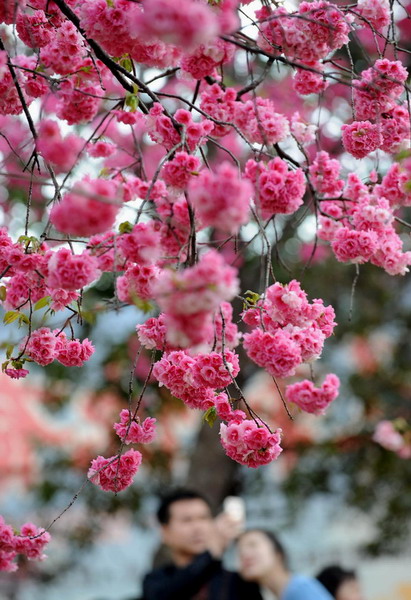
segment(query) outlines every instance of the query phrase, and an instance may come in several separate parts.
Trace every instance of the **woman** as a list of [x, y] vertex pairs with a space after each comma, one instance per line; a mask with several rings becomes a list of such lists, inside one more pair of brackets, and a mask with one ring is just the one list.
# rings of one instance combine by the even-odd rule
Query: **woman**
[[238, 550], [241, 576], [247, 581], [255, 582], [271, 591], [280, 600], [332, 600], [332, 595], [315, 579], [301, 575], [293, 575], [288, 568], [286, 554], [279, 540], [270, 532], [260, 529], [247, 530], [238, 540]]
[[364, 596], [362, 594], [359, 582], [354, 571], [350, 570], [346, 570], [338, 566], [329, 566], [321, 571], [317, 576], [317, 578], [336, 600], [364, 600]]

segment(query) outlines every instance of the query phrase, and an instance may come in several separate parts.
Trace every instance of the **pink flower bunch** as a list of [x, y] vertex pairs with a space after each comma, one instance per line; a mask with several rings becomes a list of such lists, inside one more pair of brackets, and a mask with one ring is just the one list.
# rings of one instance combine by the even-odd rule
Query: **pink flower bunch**
[[118, 186], [115, 181], [104, 179], [91, 179], [87, 176], [82, 180], [75, 183], [71, 191], [63, 195], [61, 201], [53, 206], [50, 215], [50, 219], [55, 228], [64, 233], [76, 236], [88, 236], [105, 232], [113, 226], [121, 204], [118, 198]]
[[141, 40], [133, 40], [134, 43], [129, 54], [135, 62], [158, 68], [164, 68], [178, 64], [182, 54], [182, 48], [168, 44], [167, 44], [159, 40], [142, 42]]
[[218, 38], [212, 42], [200, 45], [193, 53], [183, 55], [180, 64], [182, 70], [190, 74], [195, 79], [199, 80], [207, 76], [214, 75], [216, 68], [230, 62], [233, 58], [235, 51], [235, 47], [231, 44]]
[[46, 296], [48, 292], [44, 278], [39, 275], [35, 272], [20, 272], [10, 278], [7, 284], [6, 291], [6, 299], [4, 305], [6, 309], [20, 308], [26, 305], [29, 300], [34, 303]]
[[237, 325], [232, 321], [233, 315], [233, 306], [228, 302], [222, 302], [219, 308], [215, 313], [214, 320], [214, 327], [213, 338], [208, 341], [213, 347], [214, 345], [217, 352], [221, 352], [224, 344], [224, 349], [234, 349], [239, 343], [241, 334], [239, 333]]
[[273, 102], [269, 99], [258, 97], [256, 99], [235, 103], [234, 122], [248, 140], [252, 143], [271, 145], [283, 141], [289, 134], [289, 123], [286, 117], [282, 114], [276, 112]]
[[86, 337], [82, 342], [78, 339], [70, 339], [63, 333], [56, 330], [53, 332], [56, 336], [55, 358], [63, 365], [69, 367], [82, 367], [86, 361], [88, 361], [94, 353], [95, 349], [92, 343]]
[[[73, 167], [77, 160], [83, 146], [84, 140], [76, 135], [70, 134], [64, 137], [61, 134], [58, 123], [49, 119], [45, 119], [40, 122], [38, 129], [38, 136], [36, 142], [36, 148], [46, 161], [52, 163], [54, 167], [57, 167], [63, 171], [68, 171]], [[71, 218], [76, 215], [71, 214]]]
[[[236, 109], [236, 92], [234, 88], [227, 88], [224, 90], [216, 83], [202, 91], [201, 98], [200, 108], [212, 118], [218, 121], [229, 123], [233, 122]], [[214, 123], [213, 129], [211, 133], [214, 137], [223, 137], [232, 131], [232, 126]]]
[[123, 270], [126, 259], [116, 244], [117, 238], [117, 234], [112, 231], [108, 231], [108, 232], [90, 237], [87, 249], [90, 254], [96, 258], [98, 269], [102, 271], [110, 271]]
[[176, 153], [173, 159], [165, 163], [162, 172], [162, 176], [166, 184], [180, 190], [185, 189], [192, 177], [197, 175], [201, 164], [200, 159], [183, 151]]
[[210, 134], [213, 129], [213, 125], [211, 121], [204, 119], [199, 122], [194, 122], [192, 118], [192, 113], [184, 109], [178, 109], [174, 115], [174, 119], [181, 127], [177, 130], [169, 117], [164, 114], [163, 108], [160, 104], [155, 103], [149, 112], [146, 122], [146, 126], [149, 136], [153, 141], [162, 145], [168, 150], [181, 143], [181, 132], [183, 129], [186, 143], [191, 152], [195, 150], [197, 146], [205, 143], [206, 136]]
[[212, 312], [202, 311], [193, 314], [169, 313], [165, 314], [165, 322], [167, 331], [166, 336], [167, 343], [173, 347], [184, 348], [208, 345], [209, 341], [213, 336], [213, 331]]
[[82, 342], [78, 339], [70, 340], [64, 333], [57, 330], [52, 331], [46, 327], [42, 327], [32, 332], [28, 339], [26, 338], [21, 342], [20, 347], [21, 352], [25, 349], [25, 354], [35, 362], [41, 366], [45, 366], [51, 363], [55, 359], [65, 366], [73, 367], [71, 366], [81, 367], [94, 354], [94, 346], [86, 337]]
[[54, 332], [45, 326], [32, 332], [29, 338], [22, 341], [20, 348], [21, 352], [25, 348], [25, 354], [35, 362], [41, 366], [45, 366], [51, 363], [55, 359], [56, 353], [57, 338]]
[[25, 523], [21, 528], [20, 533], [15, 534], [11, 526], [6, 524], [3, 517], [0, 514], [0, 571], [12, 572], [17, 570], [17, 565], [14, 561], [18, 554], [24, 555], [30, 560], [42, 560], [47, 557], [43, 552], [44, 548], [49, 542], [51, 538], [49, 533], [31, 523]]
[[42, 64], [60, 75], [68, 75], [76, 71], [82, 66], [83, 60], [86, 54], [86, 50], [81, 37], [74, 24], [66, 19], [55, 32], [49, 43], [41, 48], [40, 53]]
[[249, 357], [257, 364], [267, 370], [269, 374], [275, 377], [286, 377], [294, 375], [299, 364], [317, 359], [322, 351], [324, 340], [331, 335], [336, 324], [334, 320], [335, 314], [332, 306], [324, 306], [322, 300], [318, 299], [310, 303], [307, 298], [298, 281], [292, 280], [288, 285], [277, 283], [267, 288], [265, 298], [258, 300], [255, 308], [250, 308], [243, 313], [243, 319], [246, 323], [254, 328], [252, 332], [244, 335], [244, 347]]
[[168, 200], [168, 195], [166, 185], [162, 180], [158, 179], [154, 182], [150, 181], [145, 181], [135, 176], [131, 175], [126, 178], [123, 175], [119, 181], [122, 181], [122, 186], [123, 198], [125, 202], [131, 201], [137, 198], [153, 200], [155, 202], [160, 202], [165, 199]]
[[6, 2], [2, 2], [0, 6], [0, 23], [12, 24], [14, 22], [16, 14], [20, 11], [18, 10], [24, 8], [25, 4], [26, 4], [26, 0], [7, 0]]
[[272, 11], [265, 7], [255, 12], [260, 22], [260, 32], [257, 43], [265, 50], [272, 52], [273, 46], [276, 51], [283, 52], [289, 58], [295, 58], [307, 61], [312, 61], [324, 58], [333, 50], [339, 49], [348, 42], [348, 36], [352, 19], [350, 15], [346, 15], [334, 4], [321, 0], [309, 2], [301, 2], [297, 12], [289, 13], [283, 6]]
[[9, 377], [12, 379], [16, 379], [25, 378], [29, 373], [30, 372], [26, 369], [22, 368], [5, 368], [3, 372]]
[[403, 107], [396, 104], [403, 91], [405, 82], [408, 76], [407, 71], [400, 61], [391, 61], [387, 59], [378, 59], [372, 67], [362, 72], [361, 79], [354, 82], [354, 105], [356, 118], [362, 121], [368, 120], [378, 128], [382, 137], [378, 147], [389, 153], [395, 152], [401, 147], [401, 143], [409, 137], [409, 118], [408, 111]]
[[267, 464], [278, 458], [282, 450], [280, 445], [281, 439], [281, 429], [277, 429], [271, 434], [264, 424], [251, 420], [247, 420], [244, 413], [241, 415], [236, 415], [234, 419], [230, 420], [227, 425], [221, 422], [220, 429], [220, 437], [222, 445], [226, 453], [230, 458], [243, 465], [254, 468]]
[[56, 252], [50, 251], [45, 255], [48, 259], [46, 284], [51, 288], [61, 288], [70, 291], [77, 290], [91, 283], [100, 277], [100, 273], [98, 266], [97, 259], [87, 251], [79, 255], [74, 255], [68, 248], [61, 248]]
[[399, 418], [397, 421], [384, 420], [379, 422], [376, 427], [372, 439], [374, 441], [386, 449], [394, 452], [402, 458], [407, 459], [411, 458], [411, 442], [409, 432], [405, 433], [405, 428], [406, 422]]
[[338, 397], [340, 382], [338, 377], [332, 373], [327, 375], [321, 387], [316, 388], [311, 380], [304, 380], [287, 386], [285, 392], [286, 400], [295, 404], [304, 411], [310, 413], [320, 415], [324, 414], [330, 403]]
[[361, 24], [365, 26], [371, 25], [377, 32], [382, 32], [390, 24], [390, 9], [389, 0], [358, 0], [357, 4], [356, 11], [364, 20]]
[[41, 48], [49, 44], [52, 40], [55, 34], [55, 32], [43, 10], [36, 10], [30, 15], [23, 13], [18, 13], [16, 21], [16, 26], [17, 32], [21, 40], [30, 48]]
[[410, 119], [408, 109], [404, 106], [395, 106], [389, 113], [382, 115], [380, 124], [381, 128], [382, 140], [381, 149], [389, 153], [395, 153], [404, 148], [405, 144], [410, 138]]
[[75, 291], [69, 291], [62, 289], [48, 289], [48, 291], [52, 301], [50, 307], [53, 311], [65, 310], [66, 306], [70, 304], [79, 298], [79, 292]]
[[159, 258], [161, 254], [161, 237], [154, 221], [150, 221], [146, 223], [139, 223], [135, 225], [130, 233], [125, 233], [118, 236], [116, 245], [127, 260], [144, 265], [155, 263]]
[[318, 128], [316, 125], [307, 122], [302, 119], [298, 111], [293, 113], [290, 120], [290, 129], [292, 135], [301, 146], [307, 146], [314, 142], [316, 134]]
[[225, 350], [224, 354], [215, 351], [205, 354], [198, 354], [195, 358], [195, 362], [192, 368], [192, 375], [194, 383], [197, 387], [210, 387], [216, 389], [224, 388], [232, 383], [233, 378], [237, 376], [240, 369], [238, 356], [233, 352], [229, 350]]
[[261, 328], [257, 327], [251, 332], [244, 335], [244, 341], [243, 345], [249, 358], [259, 366], [265, 369], [271, 376], [285, 378], [294, 375], [297, 367], [301, 364], [302, 360], [301, 350], [299, 345], [293, 338], [290, 332], [285, 329], [279, 329], [274, 332], [263, 331]]
[[[3, 66], [0, 71], [0, 115], [17, 115], [21, 113], [23, 109], [18, 93], [11, 74], [8, 67], [4, 66], [7, 60], [7, 54], [2, 52], [2, 57]], [[15, 70], [16, 75], [20, 85], [24, 82], [20, 70]], [[24, 98], [27, 104], [30, 104], [31, 99], [24, 94]], [[18, 62], [18, 56], [12, 61], [14, 62]]]
[[[354, 203], [337, 201], [322, 202], [322, 210], [331, 216], [320, 216], [319, 238], [330, 241], [335, 255], [340, 262], [364, 263], [370, 261], [392, 275], [405, 274], [411, 261], [411, 252], [403, 252], [403, 242], [396, 232], [394, 226], [394, 215], [389, 201], [383, 196], [385, 185], [381, 184], [374, 187], [374, 193], [370, 194], [365, 186], [352, 174], [343, 195], [348, 199], [353, 199]], [[396, 168], [392, 173], [388, 173], [387, 188], [390, 192], [394, 181], [397, 187], [392, 193], [397, 200], [400, 193], [398, 176], [399, 172]]]
[[72, 78], [67, 78], [60, 83], [59, 90], [57, 94], [58, 102], [56, 108], [56, 113], [59, 118], [67, 121], [68, 125], [72, 125], [91, 121], [97, 113], [101, 104], [100, 98], [103, 94], [102, 88], [98, 85], [76, 80]]
[[411, 178], [411, 174], [408, 176], [406, 170], [398, 163], [393, 163], [390, 167], [382, 179], [381, 184], [375, 186], [374, 191], [377, 194], [387, 199], [390, 203], [391, 207], [396, 208], [400, 206], [411, 206], [411, 190], [407, 190], [406, 185], [407, 181]]
[[359, 264], [367, 262], [377, 250], [378, 246], [378, 238], [376, 233], [372, 231], [357, 231], [348, 227], [343, 226], [336, 230], [331, 246], [338, 261], [343, 262], [351, 262]]
[[140, 298], [146, 300], [151, 298], [153, 294], [153, 286], [157, 280], [160, 272], [158, 268], [154, 265], [143, 265], [135, 264], [128, 267], [123, 276], [118, 277], [116, 281], [116, 289], [119, 300], [131, 304], [135, 302], [136, 298]]
[[106, 0], [85, 0], [79, 3], [79, 11], [80, 23], [89, 38], [93, 39], [102, 46], [102, 48], [112, 56], [120, 57], [131, 52], [135, 41], [130, 36], [129, 26], [130, 20], [134, 14], [138, 14], [141, 10], [139, 4], [123, 0], [111, 0], [111, 2], [106, 2]]
[[154, 364], [153, 371], [153, 375], [161, 386], [167, 387], [174, 396], [181, 399], [188, 407], [206, 410], [214, 406], [214, 389], [209, 387], [200, 387], [193, 385], [193, 376], [192, 371], [195, 364], [195, 358], [192, 358], [183, 351], [172, 351], [163, 354], [162, 358]]
[[215, 311], [223, 300], [231, 300], [239, 291], [239, 285], [236, 269], [227, 265], [221, 255], [216, 250], [210, 250], [201, 256], [197, 264], [182, 271], [176, 271], [169, 269], [163, 270], [155, 287], [155, 297], [161, 309], [169, 314], [193, 315], [194, 313]]
[[[323, 70], [322, 64], [317, 61], [303, 64], [300, 68], [298, 68], [293, 80], [293, 86], [296, 92], [301, 95], [318, 94], [322, 93], [328, 86], [328, 82], [322, 74]], [[311, 71], [304, 68], [306, 66], [317, 71], [318, 72]]]
[[242, 225], [248, 222], [249, 218], [250, 205], [253, 189], [248, 179], [240, 179], [238, 170], [228, 162], [224, 162], [218, 166], [214, 172], [208, 169], [202, 170], [198, 177], [191, 179], [188, 189], [189, 197], [201, 227], [216, 227], [231, 234], [238, 233]]
[[141, 465], [142, 457], [141, 453], [133, 449], [131, 449], [119, 457], [117, 456], [106, 458], [99, 456], [91, 461], [91, 466], [88, 472], [88, 477], [91, 482], [105, 491], [112, 491], [116, 493], [125, 489], [133, 483], [133, 479]]
[[354, 121], [351, 125], [344, 124], [342, 127], [342, 140], [345, 150], [354, 156], [354, 157], [359, 159], [364, 157], [375, 150], [380, 147], [383, 141], [379, 125], [377, 124], [373, 124], [369, 121]]
[[138, 338], [143, 347], [148, 349], [169, 350], [166, 340], [167, 327], [166, 324], [166, 315], [162, 313], [157, 317], [149, 318], [142, 324], [138, 324], [136, 327]]
[[335, 159], [331, 159], [328, 153], [324, 151], [321, 151], [316, 154], [315, 158], [309, 168], [310, 181], [316, 191], [324, 198], [331, 197], [339, 197], [344, 186], [344, 181], [339, 177], [341, 166], [340, 162]]
[[110, 156], [116, 152], [116, 147], [114, 144], [100, 140], [96, 142], [88, 145], [87, 150], [88, 154], [94, 158], [106, 158]]
[[129, 409], [123, 409], [120, 413], [120, 422], [114, 424], [114, 429], [124, 444], [137, 443], [150, 443], [154, 440], [156, 433], [155, 427], [156, 419], [147, 417], [141, 424], [138, 419], [133, 419]]
[[146, 40], [160, 40], [168, 44], [174, 44], [185, 49], [195, 48], [216, 38], [219, 33], [219, 25], [217, 17], [208, 5], [194, 0], [181, 0], [177, 3], [173, 0], [143, 0], [142, 5], [143, 11], [135, 11], [128, 16], [130, 35], [134, 38]]
[[255, 194], [262, 218], [266, 219], [271, 217], [276, 214], [292, 214], [302, 205], [306, 187], [303, 170], [299, 168], [293, 171], [291, 170], [286, 162], [278, 157], [276, 157], [267, 163], [257, 162], [251, 159], [246, 163], [245, 170], [245, 176], [254, 184]]

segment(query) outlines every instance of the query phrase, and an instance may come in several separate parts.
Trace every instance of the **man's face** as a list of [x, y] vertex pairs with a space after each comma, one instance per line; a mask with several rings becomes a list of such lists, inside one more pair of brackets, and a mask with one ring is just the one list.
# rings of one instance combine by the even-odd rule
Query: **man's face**
[[170, 513], [170, 518], [168, 523], [162, 526], [162, 531], [163, 541], [173, 552], [193, 557], [203, 552], [207, 549], [209, 541], [213, 528], [213, 520], [210, 509], [206, 502], [200, 499], [189, 499], [185, 500], [179, 500], [170, 505], [169, 509]]

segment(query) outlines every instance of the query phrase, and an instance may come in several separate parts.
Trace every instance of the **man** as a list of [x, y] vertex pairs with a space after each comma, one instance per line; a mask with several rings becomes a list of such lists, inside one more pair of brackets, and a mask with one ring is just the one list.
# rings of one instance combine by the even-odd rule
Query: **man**
[[221, 560], [224, 552], [230, 543], [240, 532], [241, 523], [223, 513], [214, 520], [208, 502], [199, 494], [186, 490], [182, 490], [169, 495], [163, 499], [157, 513], [158, 520], [161, 526], [162, 540], [171, 553], [171, 563], [148, 574], [143, 583], [143, 600], [262, 600], [256, 585], [242, 581], [239, 576], [223, 569]]

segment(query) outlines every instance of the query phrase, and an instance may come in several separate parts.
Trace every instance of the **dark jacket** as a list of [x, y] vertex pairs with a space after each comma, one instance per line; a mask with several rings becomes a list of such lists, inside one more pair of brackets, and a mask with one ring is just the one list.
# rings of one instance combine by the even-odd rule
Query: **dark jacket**
[[187, 567], [179, 568], [174, 565], [169, 565], [150, 572], [143, 581], [143, 600], [192, 600], [205, 586], [207, 590], [207, 600], [263, 600], [256, 585], [242, 580], [237, 574], [223, 569], [221, 561], [213, 558], [208, 551], [198, 556]]

